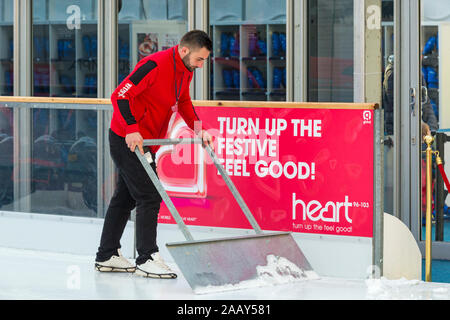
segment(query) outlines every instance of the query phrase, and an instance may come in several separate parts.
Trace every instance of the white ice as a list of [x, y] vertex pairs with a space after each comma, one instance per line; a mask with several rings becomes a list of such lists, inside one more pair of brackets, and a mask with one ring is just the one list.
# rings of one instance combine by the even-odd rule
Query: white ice
[[286, 258], [273, 255], [267, 255], [267, 265], [256, 267], [256, 278], [242, 281], [236, 284], [230, 284], [219, 286], [215, 286], [197, 287], [193, 289], [196, 294], [209, 294], [213, 293], [233, 290], [237, 290], [286, 284], [314, 279], [319, 279], [319, 276], [313, 270], [303, 270]]
[[[348, 300], [383, 299], [450, 299], [450, 284], [401, 279], [396, 280], [378, 279], [351, 279], [329, 278], [305, 273], [300, 281], [291, 282], [282, 277], [269, 276], [269, 283], [260, 283], [256, 286], [229, 291], [195, 294], [180, 272], [178, 278], [169, 280], [144, 278], [131, 274], [97, 272], [94, 268], [94, 256], [86, 256], [0, 247], [0, 299], [55, 299], [59, 300], [72, 299], [80, 300], [113, 299], [131, 300], [137, 299], [182, 300], [241, 300], [245, 299], [256, 300], [294, 300], [325, 299]], [[287, 266], [290, 262], [269, 257], [268, 266], [262, 266], [259, 273], [262, 278], [274, 270], [274, 266]], [[169, 264], [173, 269], [178, 271], [177, 265]]]

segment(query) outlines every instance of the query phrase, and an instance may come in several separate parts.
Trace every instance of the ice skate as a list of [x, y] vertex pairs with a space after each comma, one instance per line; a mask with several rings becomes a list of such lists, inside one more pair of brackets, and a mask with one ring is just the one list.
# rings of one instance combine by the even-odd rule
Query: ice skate
[[144, 263], [136, 266], [136, 274], [141, 276], [154, 278], [171, 279], [177, 278], [177, 274], [170, 269], [163, 260], [158, 252], [151, 254], [151, 259], [149, 259]]
[[95, 262], [95, 267], [97, 271], [104, 272], [134, 272], [136, 268], [127, 259], [123, 257], [119, 249], [118, 251], [118, 255], [113, 255], [109, 260], [102, 262]]

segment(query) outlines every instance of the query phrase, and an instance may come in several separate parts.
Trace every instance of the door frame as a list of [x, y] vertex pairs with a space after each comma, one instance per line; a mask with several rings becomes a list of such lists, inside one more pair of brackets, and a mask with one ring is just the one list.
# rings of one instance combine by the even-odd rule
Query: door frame
[[[398, 88], [400, 109], [396, 124], [399, 143], [396, 148], [398, 155], [397, 173], [394, 184], [396, 183], [394, 198], [397, 197], [400, 218], [410, 229], [424, 257], [425, 251], [425, 241], [421, 234], [422, 227], [421, 216], [422, 199], [421, 180], [421, 107], [422, 96], [421, 87], [421, 25], [422, 19], [421, 0], [395, 0], [395, 18], [400, 29], [395, 35], [396, 41], [399, 45], [396, 49], [396, 62], [400, 72], [396, 71], [395, 87]], [[432, 259], [450, 260], [450, 242], [432, 242]]]

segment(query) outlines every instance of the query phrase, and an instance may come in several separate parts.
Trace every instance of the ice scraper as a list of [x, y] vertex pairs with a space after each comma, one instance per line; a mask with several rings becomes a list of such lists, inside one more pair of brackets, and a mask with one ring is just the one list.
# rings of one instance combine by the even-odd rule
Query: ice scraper
[[[194, 240], [181, 217], [150, 164], [137, 148], [135, 152], [187, 241], [172, 243], [167, 243], [166, 246], [183, 275], [193, 290], [197, 292], [206, 287], [222, 287], [228, 285], [236, 285], [244, 281], [255, 279], [260, 276], [258, 270], [267, 265], [268, 257], [281, 257], [292, 263], [293, 268], [286, 267], [277, 271], [295, 278], [305, 277], [299, 270], [311, 272], [312, 268], [290, 233], [286, 232], [267, 233], [263, 232], [211, 147], [206, 145], [205, 149], [209, 155], [256, 234], [224, 238], [201, 240]], [[144, 146], [159, 145], [194, 144], [202, 144], [202, 139], [158, 139], [144, 140]]]

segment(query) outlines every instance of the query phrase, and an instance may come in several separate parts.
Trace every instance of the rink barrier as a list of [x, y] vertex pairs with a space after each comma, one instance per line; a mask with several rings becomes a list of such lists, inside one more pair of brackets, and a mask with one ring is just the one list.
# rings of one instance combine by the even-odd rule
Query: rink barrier
[[[234, 114], [236, 109], [232, 108], [247, 109], [258, 108], [262, 110], [273, 109], [312, 110], [345, 110], [349, 111], [362, 110], [367, 110], [373, 112], [373, 172], [373, 205], [372, 209], [373, 213], [371, 223], [372, 227], [371, 236], [366, 238], [372, 238], [371, 251], [373, 272], [380, 276], [383, 272], [383, 148], [383, 140], [382, 115], [378, 105], [367, 103], [360, 104], [356, 103], [308, 103], [286, 102], [265, 102], [243, 101], [192, 101], [197, 111], [204, 107], [213, 108], [226, 108], [230, 110], [230, 114]], [[14, 108], [22, 108], [20, 107], [32, 108], [72, 109], [106, 111], [112, 111], [110, 99], [74, 98], [21, 97], [0, 97], [0, 104], [7, 107]], [[306, 234], [307, 238], [318, 239], [322, 240], [327, 238], [327, 235], [318, 234]], [[294, 232], [294, 234], [301, 236], [302, 232]], [[358, 241], [359, 236], [353, 237]]]

